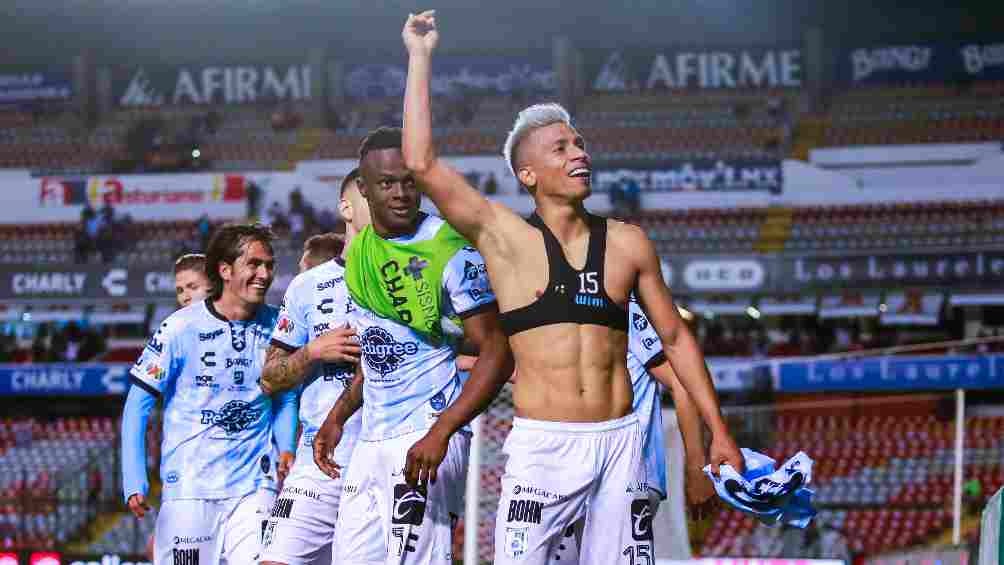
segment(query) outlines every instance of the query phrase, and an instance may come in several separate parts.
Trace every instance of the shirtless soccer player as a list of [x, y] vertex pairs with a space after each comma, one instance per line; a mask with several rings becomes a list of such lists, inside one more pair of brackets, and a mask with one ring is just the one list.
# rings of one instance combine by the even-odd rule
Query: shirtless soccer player
[[581, 516], [585, 518], [580, 562], [606, 565], [644, 561], [652, 550], [652, 533], [637, 526], [650, 512], [644, 468], [641, 464], [641, 434], [637, 418], [632, 413], [632, 388], [627, 366], [628, 296], [634, 289], [660, 339], [666, 356], [712, 432], [709, 460], [714, 470], [725, 461], [742, 470], [742, 456], [726, 429], [699, 346], [674, 307], [652, 244], [641, 229], [588, 214], [582, 203], [590, 192], [590, 159], [565, 110], [556, 104], [533, 106], [521, 112], [506, 142], [505, 155], [517, 179], [533, 196], [537, 211], [528, 221], [478, 193], [463, 177], [436, 157], [432, 141], [429, 87], [431, 56], [438, 39], [433, 12], [409, 17], [402, 35], [410, 56], [405, 111], [404, 156], [419, 185], [453, 226], [483, 253], [519, 373], [513, 394], [517, 417], [503, 451], [508, 455], [495, 534], [496, 563], [548, 563], [564, 530]]
[[[336, 561], [339, 565], [382, 564], [452, 565], [451, 540], [453, 522], [461, 510], [470, 438], [465, 426], [475, 414], [487, 407], [512, 372], [512, 362], [481, 256], [442, 219], [419, 212], [420, 194], [402, 158], [400, 129], [380, 128], [365, 138], [360, 149], [361, 187], [370, 207], [372, 223], [353, 239], [346, 257], [346, 283], [356, 309], [350, 315], [362, 349], [360, 369], [349, 390], [339, 398], [315, 440], [314, 455], [323, 470], [337, 476], [341, 471], [327, 458], [331, 447], [337, 444], [347, 417], [362, 406], [362, 426], [355, 450], [343, 478], [343, 495], [335, 533]], [[460, 334], [481, 351], [466, 383], [456, 367], [456, 345]]]
[[[348, 313], [353, 308], [346, 289], [344, 259], [337, 256], [311, 269], [312, 264], [323, 250], [323, 242], [334, 243], [332, 233], [307, 239], [300, 263], [301, 273], [292, 280], [286, 292], [275, 328], [262, 377], [262, 387], [269, 391], [294, 389], [300, 394], [299, 413], [302, 431], [292, 472], [285, 482], [265, 530], [261, 563], [265, 565], [330, 565], [333, 555], [332, 545], [342, 492], [342, 479], [328, 477], [316, 467], [313, 455], [313, 438], [338, 398], [352, 381], [360, 352], [352, 331], [346, 327]], [[358, 189], [358, 171], [354, 170], [345, 179], [341, 187], [339, 211], [346, 224], [345, 241], [350, 241], [369, 221], [368, 208]], [[339, 465], [348, 465], [362, 419], [357, 415], [346, 422], [342, 438], [334, 457]]]

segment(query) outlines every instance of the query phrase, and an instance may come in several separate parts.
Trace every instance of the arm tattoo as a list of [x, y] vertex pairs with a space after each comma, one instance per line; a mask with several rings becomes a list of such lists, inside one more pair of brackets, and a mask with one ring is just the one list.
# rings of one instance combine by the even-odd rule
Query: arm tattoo
[[304, 347], [291, 354], [278, 347], [272, 346], [269, 350], [261, 378], [262, 388], [270, 394], [291, 388], [299, 384], [305, 379], [311, 364]]
[[363, 402], [363, 388], [364, 380], [361, 368], [357, 366], [355, 376], [349, 388], [343, 391], [339, 398], [336, 402], [332, 409], [338, 423], [344, 425], [344, 422], [362, 406]]

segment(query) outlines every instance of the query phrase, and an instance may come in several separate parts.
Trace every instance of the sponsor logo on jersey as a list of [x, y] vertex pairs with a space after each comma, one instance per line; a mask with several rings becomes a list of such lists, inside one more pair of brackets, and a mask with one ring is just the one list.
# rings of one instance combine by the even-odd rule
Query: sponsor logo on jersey
[[315, 307], [320, 313], [328, 315], [333, 313], [334, 309], [333, 305], [335, 301], [331, 298], [325, 298]]
[[211, 341], [223, 335], [224, 331], [222, 328], [220, 328], [213, 331], [205, 333], [199, 333], [198, 336], [200, 342]]
[[394, 486], [394, 499], [392, 519], [392, 524], [407, 524], [416, 526], [420, 526], [423, 521], [426, 504], [426, 496], [419, 490], [413, 489], [406, 484], [398, 484]]
[[316, 285], [316, 291], [323, 291], [328, 289], [335, 288], [339, 284], [343, 282], [343, 277], [338, 276], [331, 279], [321, 282]]
[[296, 325], [286, 316], [281, 317], [277, 326], [278, 331], [286, 333], [291, 333]]
[[198, 544], [207, 542], [213, 540], [212, 536], [173, 536], [173, 545], [182, 545], [180, 544], [191, 545]]
[[282, 494], [308, 498], [319, 501], [321, 500], [320, 494], [314, 491], [300, 487], [286, 486], [282, 490]]
[[173, 565], [199, 565], [200, 563], [199, 557], [200, 555], [198, 548], [191, 548], [185, 549], [173, 548], [172, 551], [173, 561]]
[[165, 476], [165, 481], [170, 484], [176, 484], [180, 478], [179, 472], [174, 471], [169, 471]]
[[235, 434], [247, 429], [260, 417], [261, 409], [253, 408], [250, 403], [239, 400], [230, 400], [218, 412], [211, 410], [202, 410], [201, 424], [219, 427], [229, 434]]
[[476, 280], [480, 277], [486, 276], [486, 265], [483, 263], [473, 263], [469, 261], [465, 261], [464, 270], [464, 280], [471, 281]]
[[576, 305], [586, 306], [596, 308], [601, 308], [606, 305], [606, 301], [602, 298], [601, 298], [587, 294], [582, 294], [580, 293], [575, 295], [574, 301]]
[[652, 541], [653, 537], [652, 524], [653, 515], [651, 509], [650, 501], [646, 499], [633, 500], [631, 506], [632, 536], [635, 541]]
[[330, 330], [330, 322], [323, 322], [314, 325], [312, 329], [313, 333], [317, 335], [321, 334]]
[[643, 345], [646, 349], [650, 349], [655, 345], [658, 340], [655, 338], [651, 337], [647, 337], [642, 340]]
[[203, 374], [205, 375], [195, 375], [195, 385], [198, 387], [214, 387], [214, 375]]
[[412, 341], [398, 342], [391, 333], [382, 328], [374, 326], [366, 329], [363, 333], [360, 340], [363, 355], [368, 366], [382, 375], [386, 375], [397, 370], [406, 356], [418, 354], [418, 344]]
[[266, 454], [261, 456], [260, 462], [260, 466], [262, 473], [266, 474], [270, 471], [271, 467], [271, 461], [269, 455]]
[[163, 354], [163, 344], [157, 339], [156, 334], [150, 338], [145, 347], [152, 352], [158, 354]]
[[517, 500], [511, 500], [508, 508], [507, 523], [518, 522], [540, 524], [542, 516], [543, 502], [539, 501], [519, 499]]
[[155, 362], [151, 362], [146, 365], [145, 370], [148, 377], [156, 381], [160, 381], [162, 379], [165, 372], [163, 368]]
[[243, 358], [226, 358], [226, 368], [229, 369], [236, 366], [237, 367], [248, 368], [252, 367], [253, 363], [253, 359]]
[[520, 485], [516, 484], [513, 489], [513, 495], [518, 496], [522, 495], [553, 500], [561, 500], [567, 497], [566, 495], [556, 494], [537, 487], [531, 486]]
[[635, 330], [639, 331], [643, 331], [648, 328], [649, 324], [648, 320], [644, 315], [637, 313], [633, 313], [632, 318], [632, 323]]
[[218, 364], [214, 361], [216, 354], [214, 351], [206, 351], [200, 358], [201, 363], [206, 367], [214, 367]]

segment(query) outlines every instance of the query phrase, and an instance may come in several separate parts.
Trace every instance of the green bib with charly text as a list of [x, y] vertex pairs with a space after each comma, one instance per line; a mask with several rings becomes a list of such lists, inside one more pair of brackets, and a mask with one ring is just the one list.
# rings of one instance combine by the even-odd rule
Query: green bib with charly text
[[431, 239], [409, 243], [401, 243], [383, 239], [368, 225], [351, 241], [346, 260], [346, 282], [352, 301], [379, 316], [408, 326], [432, 343], [441, 343], [444, 337], [442, 325], [443, 275], [446, 265], [459, 250], [470, 243], [445, 221]]

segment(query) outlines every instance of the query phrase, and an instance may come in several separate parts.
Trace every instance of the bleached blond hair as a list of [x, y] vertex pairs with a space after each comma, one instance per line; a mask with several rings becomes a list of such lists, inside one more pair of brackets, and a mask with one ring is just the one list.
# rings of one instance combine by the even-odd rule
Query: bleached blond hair
[[571, 126], [571, 118], [569, 113], [564, 107], [557, 103], [543, 103], [530, 106], [519, 112], [512, 128], [508, 134], [503, 149], [503, 155], [510, 170], [519, 183], [515, 159], [519, 144], [534, 130], [558, 123], [562, 123]]

